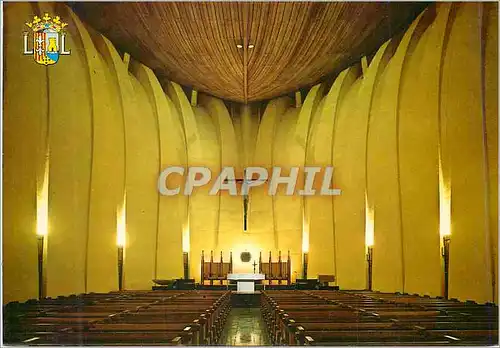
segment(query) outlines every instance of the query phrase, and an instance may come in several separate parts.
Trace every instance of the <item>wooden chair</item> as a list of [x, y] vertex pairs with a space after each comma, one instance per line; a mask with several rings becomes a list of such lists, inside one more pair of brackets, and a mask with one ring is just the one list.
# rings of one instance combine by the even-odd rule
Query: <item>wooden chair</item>
[[214, 280], [219, 281], [222, 286], [224, 280], [227, 280], [227, 274], [232, 273], [233, 267], [232, 256], [232, 252], [230, 252], [230, 258], [229, 262], [223, 262], [223, 254], [221, 250], [220, 257], [220, 262], [214, 262], [213, 255], [213, 251], [211, 251], [210, 259], [209, 263], [204, 260], [204, 252], [202, 249], [201, 262], [201, 284], [204, 284], [205, 281], [210, 281], [210, 285], [213, 285]]
[[260, 253], [259, 258], [259, 273], [264, 274], [270, 285], [273, 280], [277, 280], [280, 285], [282, 281], [286, 281], [289, 286], [291, 283], [291, 266], [290, 251], [288, 251], [287, 261], [282, 261], [281, 255], [281, 251], [279, 251], [278, 262], [272, 262], [271, 250], [269, 253], [269, 261], [266, 263], [262, 262], [262, 253]]

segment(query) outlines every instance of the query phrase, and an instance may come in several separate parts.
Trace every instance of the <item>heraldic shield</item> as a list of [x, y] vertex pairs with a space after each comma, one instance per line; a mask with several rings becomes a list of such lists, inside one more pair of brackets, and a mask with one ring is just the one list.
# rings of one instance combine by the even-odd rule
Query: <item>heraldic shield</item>
[[51, 65], [57, 63], [59, 56], [59, 34], [57, 31], [49, 29], [44, 29], [34, 33], [34, 58], [37, 63], [45, 65]]
[[72, 52], [65, 50], [65, 33], [62, 29], [68, 25], [62, 22], [61, 21], [59, 16], [52, 17], [46, 13], [41, 19], [37, 16], [30, 22], [25, 24], [33, 30], [33, 50], [28, 50], [28, 33], [24, 33], [24, 55], [32, 54], [36, 63], [47, 66], [52, 65], [57, 63], [61, 55], [68, 55]]

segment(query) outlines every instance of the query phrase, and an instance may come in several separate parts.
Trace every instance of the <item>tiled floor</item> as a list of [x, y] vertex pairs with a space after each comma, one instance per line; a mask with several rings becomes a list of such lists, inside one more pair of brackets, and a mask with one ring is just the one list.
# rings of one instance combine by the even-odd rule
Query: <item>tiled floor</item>
[[233, 308], [228, 317], [221, 341], [221, 345], [242, 346], [257, 346], [268, 345], [268, 343], [263, 320], [261, 316], [260, 308]]

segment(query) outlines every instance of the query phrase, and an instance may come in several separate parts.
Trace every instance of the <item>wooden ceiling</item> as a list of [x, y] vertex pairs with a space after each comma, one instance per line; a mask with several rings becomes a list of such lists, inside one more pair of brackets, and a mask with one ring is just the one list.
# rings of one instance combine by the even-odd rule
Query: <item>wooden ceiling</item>
[[165, 77], [183, 85], [232, 101], [247, 102], [272, 98], [316, 83], [342, 70], [365, 54], [370, 54], [385, 41], [407, 27], [426, 5], [425, 3], [366, 2], [136, 2], [115, 3], [78, 2], [72, 5], [79, 16], [91, 26], [107, 36], [120, 50], [130, 53], [132, 57], [152, 68], [160, 78]]

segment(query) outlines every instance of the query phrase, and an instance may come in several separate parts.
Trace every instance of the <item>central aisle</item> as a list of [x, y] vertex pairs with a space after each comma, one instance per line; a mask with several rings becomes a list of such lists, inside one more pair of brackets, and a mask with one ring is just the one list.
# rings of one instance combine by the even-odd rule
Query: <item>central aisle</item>
[[269, 345], [265, 330], [265, 325], [261, 316], [261, 312], [259, 308], [233, 308], [228, 317], [225, 328], [220, 341], [221, 345], [240, 346], [256, 346]]

